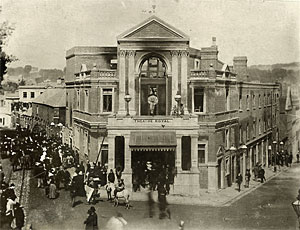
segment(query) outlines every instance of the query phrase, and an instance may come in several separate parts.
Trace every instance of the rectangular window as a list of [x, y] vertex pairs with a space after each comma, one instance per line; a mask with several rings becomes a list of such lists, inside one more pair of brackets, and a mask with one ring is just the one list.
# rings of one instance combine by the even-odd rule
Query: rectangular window
[[249, 95], [247, 95], [246, 98], [246, 102], [247, 110], [249, 110]]
[[110, 87], [110, 89], [103, 89], [102, 92], [102, 103], [103, 101], [102, 108], [102, 112], [112, 112], [113, 93], [113, 91]]
[[239, 109], [242, 110], [242, 94], [240, 91], [239, 98]]
[[205, 148], [206, 150], [206, 145], [204, 144], [198, 144], [198, 164], [205, 164], [206, 162], [206, 153]]
[[259, 118], [258, 127], [258, 131], [260, 135], [261, 133], [261, 120]]
[[88, 112], [89, 96], [88, 90], [85, 90], [85, 95], [84, 110], [86, 112]]
[[253, 121], [253, 138], [257, 137], [256, 136], [256, 121]]
[[194, 69], [200, 69], [200, 60], [199, 59], [195, 59], [194, 62]]
[[31, 92], [30, 97], [33, 98], [35, 97], [35, 92]]
[[225, 132], [225, 148], [228, 149], [230, 148], [230, 142], [229, 129], [226, 129]]
[[182, 140], [181, 138], [182, 144], [182, 170], [190, 170], [191, 168], [191, 137], [189, 136], [182, 136]]
[[202, 88], [195, 88], [194, 91], [194, 112], [204, 112], [204, 89]]
[[229, 89], [229, 88], [226, 88], [226, 110], [229, 111], [230, 109], [230, 99], [229, 92], [230, 94]]
[[258, 105], [260, 109], [261, 106], [261, 95], [259, 93], [258, 100]]
[[80, 107], [80, 92], [81, 91], [77, 90], [77, 108], [79, 111]]
[[239, 140], [241, 144], [243, 142], [243, 138], [242, 133], [243, 135], [242, 129], [242, 125], [240, 125], [239, 128]]
[[66, 94], [66, 106], [67, 108], [69, 104], [69, 100], [68, 96], [69, 96], [67, 92]]
[[248, 141], [250, 136], [249, 129], [249, 125], [247, 122], [246, 129], [246, 138]]
[[107, 163], [108, 163], [108, 146], [109, 145], [105, 144], [103, 146], [102, 144], [101, 155], [101, 164], [103, 165]]
[[255, 99], [255, 94], [253, 94], [252, 97], [252, 106], [254, 110], [256, 106]]
[[27, 92], [23, 92], [23, 98], [27, 98]]

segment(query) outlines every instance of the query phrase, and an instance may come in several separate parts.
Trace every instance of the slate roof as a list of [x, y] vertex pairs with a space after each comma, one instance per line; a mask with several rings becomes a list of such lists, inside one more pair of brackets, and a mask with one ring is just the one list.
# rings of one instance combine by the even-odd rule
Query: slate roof
[[36, 98], [32, 103], [41, 104], [47, 105], [53, 107], [66, 107], [66, 92], [65, 88], [49, 88], [42, 94]]

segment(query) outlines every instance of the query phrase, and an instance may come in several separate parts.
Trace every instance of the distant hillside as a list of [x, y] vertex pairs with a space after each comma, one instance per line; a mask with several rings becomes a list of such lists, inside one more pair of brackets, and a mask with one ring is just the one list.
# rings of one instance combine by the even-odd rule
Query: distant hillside
[[59, 69], [40, 69], [39, 71], [37, 67], [33, 67], [29, 65], [27, 65], [24, 67], [8, 68], [6, 76], [8, 80], [20, 79], [20, 78], [25, 80], [26, 84], [35, 84], [43, 82], [46, 80], [50, 80], [52, 82], [56, 82], [58, 78], [60, 78], [64, 77], [64, 71]]
[[278, 82], [290, 84], [299, 84], [300, 82], [300, 63], [298, 62], [295, 62], [291, 63], [280, 64], [268, 65], [254, 65], [249, 67], [248, 70], [248, 74], [251, 80], [251, 81], [270, 82]]
[[249, 68], [254, 69], [265, 70], [282, 69], [290, 70], [294, 70], [296, 71], [300, 69], [300, 62], [294, 62], [290, 63], [284, 63], [269, 65], [255, 65], [249, 66]]

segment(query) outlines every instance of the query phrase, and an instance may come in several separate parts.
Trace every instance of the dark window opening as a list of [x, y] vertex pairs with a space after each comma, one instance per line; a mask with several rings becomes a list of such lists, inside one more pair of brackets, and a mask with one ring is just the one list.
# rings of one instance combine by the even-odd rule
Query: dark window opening
[[115, 139], [115, 168], [121, 168], [122, 171], [124, 168], [124, 158], [125, 144], [124, 137], [122, 136], [116, 136]]
[[182, 170], [190, 170], [191, 168], [191, 137], [189, 136], [183, 136], [182, 139]]
[[150, 57], [143, 62], [141, 69], [141, 77], [154, 78], [164, 78], [166, 75], [166, 69], [165, 65], [159, 58], [155, 57]]
[[205, 144], [198, 144], [198, 164], [204, 164], [205, 162]]
[[204, 89], [202, 88], [195, 88], [194, 91], [194, 112], [204, 112]]

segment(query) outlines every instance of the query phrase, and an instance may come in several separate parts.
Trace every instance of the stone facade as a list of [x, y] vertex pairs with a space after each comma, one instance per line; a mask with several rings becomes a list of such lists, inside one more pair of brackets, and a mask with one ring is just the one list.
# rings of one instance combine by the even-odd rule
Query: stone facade
[[[247, 168], [252, 168], [257, 162], [268, 166], [268, 147], [270, 142], [278, 137], [278, 115], [279, 101], [277, 96], [280, 89], [278, 84], [247, 83], [247, 57], [235, 57], [232, 67], [218, 60], [218, 48], [213, 37], [213, 46], [200, 49], [190, 48], [188, 36], [155, 16], [153, 16], [117, 37], [118, 47], [75, 47], [67, 51], [66, 60], [66, 125], [64, 141], [79, 151], [83, 160], [97, 161], [98, 157], [102, 163], [107, 163], [110, 169], [121, 166], [127, 187], [132, 187], [132, 175], [136, 157], [144, 156], [151, 158], [149, 152], [154, 155], [158, 152], [170, 159], [169, 163], [177, 172], [171, 192], [181, 194], [199, 195], [200, 190], [215, 190], [225, 188], [232, 185], [238, 172], [244, 173]], [[142, 144], [138, 144], [133, 137], [141, 135], [149, 140]], [[154, 133], [162, 139], [157, 145], [151, 141]], [[245, 144], [248, 151], [242, 152], [239, 147]], [[167, 142], [167, 136], [173, 136], [175, 140]]]

